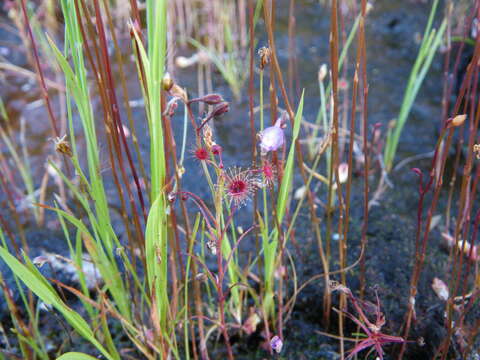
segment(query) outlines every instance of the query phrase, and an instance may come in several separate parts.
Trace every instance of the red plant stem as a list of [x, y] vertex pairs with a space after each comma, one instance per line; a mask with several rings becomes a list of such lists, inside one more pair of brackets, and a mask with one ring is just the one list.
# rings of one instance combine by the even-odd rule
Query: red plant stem
[[[461, 235], [461, 227], [466, 226], [469, 219], [464, 217], [469, 217], [470, 211], [465, 211], [469, 205], [468, 202], [472, 203], [472, 198], [468, 201], [472, 168], [474, 155], [472, 149], [475, 141], [480, 115], [480, 102], [478, 102], [474, 122], [470, 121], [468, 149], [470, 149], [464, 169], [462, 180], [459, 209], [459, 216], [457, 217], [455, 233], [455, 249], [459, 249], [460, 251], [453, 252], [454, 259], [453, 264], [453, 274], [449, 288], [453, 289], [452, 297], [448, 298], [446, 311], [447, 315], [446, 323], [447, 325], [447, 335], [440, 349], [443, 351], [442, 360], [446, 359], [448, 346], [449, 348], [450, 339], [455, 327], [453, 324], [454, 301], [453, 297], [457, 294], [460, 282], [465, 247], [467, 238], [467, 234], [466, 229], [463, 233], [465, 235], [461, 251], [459, 248], [459, 243]], [[469, 77], [469, 82], [475, 81], [475, 90], [478, 77], [478, 71], [476, 66], [470, 66], [477, 63], [478, 59], [478, 52], [476, 52], [469, 67], [473, 70], [473, 77]], [[473, 97], [470, 104], [474, 107], [475, 98]], [[480, 41], [477, 41], [477, 50], [479, 47]], [[477, 94], [474, 89], [472, 95]], [[468, 87], [472, 89], [472, 85]]]
[[[477, 181], [474, 181], [474, 186], [470, 188], [474, 156], [473, 151], [469, 151], [463, 177], [462, 185], [465, 184], [465, 201], [460, 202], [463, 206], [459, 209], [459, 215], [457, 218], [457, 224], [455, 234], [455, 248], [458, 248], [458, 243], [460, 238], [463, 238], [462, 249], [453, 254], [454, 256], [453, 270], [452, 272], [455, 285], [453, 287], [453, 294], [457, 293], [461, 276], [465, 248], [469, 234], [470, 215], [474, 204], [473, 197], [476, 187]], [[475, 121], [469, 121], [469, 135], [468, 148], [472, 149], [474, 144], [477, 131], [479, 118], [478, 113], [480, 110], [480, 101], [477, 105], [477, 116], [474, 117], [475, 100], [470, 101], [470, 119], [475, 118]], [[472, 90], [470, 91], [474, 100], [475, 97], [478, 83], [476, 80]], [[478, 79], [478, 70], [476, 67], [473, 79]], [[462, 235], [460, 235], [461, 229], [459, 228], [463, 228]], [[471, 249], [473, 251], [473, 243]]]
[[296, 5], [295, 0], [290, 0], [289, 3], [288, 30], [288, 49], [289, 53], [288, 60], [288, 82], [289, 94], [292, 99], [295, 99], [294, 95], [300, 95], [300, 90], [298, 78], [298, 69], [297, 62], [296, 41], [295, 32], [296, 26], [295, 7]]
[[[289, 101], [283, 81], [282, 73], [277, 59], [273, 29], [273, 11], [269, 9], [269, 4], [271, 0], [267, 0], [264, 4], [264, 14], [269, 44], [272, 53], [271, 58], [271, 67], [275, 74], [282, 94], [292, 127], [293, 127], [295, 115]], [[320, 222], [316, 214], [316, 210], [313, 196], [309, 188], [307, 190], [307, 198], [309, 206], [311, 220], [316, 236], [321, 260], [324, 271], [325, 281], [325, 288], [327, 289], [329, 285], [329, 265], [324, 253], [321, 237], [319, 222]], [[295, 144], [297, 160], [304, 185], [308, 181], [303, 164], [303, 157], [298, 139]], [[328, 321], [330, 309], [331, 297], [328, 291], [325, 291], [324, 306], [324, 317], [327, 323]], [[272, 109], [276, 109], [276, 100], [272, 99], [271, 105]], [[271, 93], [273, 90], [271, 87]], [[271, 76], [272, 81], [273, 76]]]
[[[367, 1], [366, 0], [362, 0], [361, 5], [361, 9], [362, 17], [359, 25], [360, 57], [363, 94], [362, 121], [364, 163], [364, 210], [362, 227], [361, 240], [362, 247], [366, 253], [368, 241], [367, 235], [369, 211], [368, 203], [369, 201], [369, 171], [370, 161], [367, 135], [368, 131], [368, 96], [369, 88], [367, 80], [367, 73], [366, 64], [367, 60], [366, 53], [365, 25]], [[365, 257], [362, 257], [360, 264], [360, 295], [363, 299], [366, 283], [365, 276], [366, 272]]]
[[[129, 242], [130, 250], [133, 254], [133, 242], [132, 233], [130, 227], [130, 220], [128, 219], [125, 199], [122, 195], [123, 191], [119, 180], [112, 147], [112, 142], [115, 138], [107, 136], [109, 159], [111, 165], [114, 182], [118, 192], [121, 203], [121, 212]], [[85, 4], [84, 0], [75, 0], [74, 2], [77, 19], [82, 37], [84, 40], [90, 38], [92, 41], [96, 59], [100, 64], [100, 55], [98, 51], [98, 45], [96, 42], [96, 37], [92, 35], [96, 32], [95, 31], [92, 24], [88, 21], [86, 22], [90, 37], [88, 37], [83, 25], [79, 1], [82, 6], [83, 14], [86, 14], [85, 18], [90, 21], [91, 17]], [[111, 133], [111, 124], [107, 115], [108, 107], [104, 82], [100, 80], [100, 75], [95, 77], [98, 88], [103, 109], [104, 109], [104, 123], [107, 133]], [[94, 74], [99, 74], [99, 69], [96, 65], [89, 45], [87, 41], [85, 41], [84, 46], [86, 56]], [[132, 265], [135, 267], [137, 258], [133, 257]], [[137, 245], [141, 250], [144, 248], [140, 246], [140, 241], [137, 240]]]
[[[126, 111], [132, 138], [136, 154], [136, 159], [139, 165], [141, 177], [146, 181], [147, 178], [138, 141], [137, 133], [135, 127], [131, 106], [129, 104], [129, 92], [127, 87], [125, 74], [124, 67], [124, 61], [122, 57], [121, 51], [118, 43], [114, 25], [107, 1], [108, 0], [103, 0], [104, 4], [104, 8], [107, 16], [107, 20], [110, 28], [110, 31], [115, 47], [116, 60], [117, 62], [120, 75], [120, 81], [122, 89], [123, 100]], [[134, 10], [132, 7], [132, 13]]]
[[[410, 296], [410, 303], [406, 317], [404, 334], [406, 339], [409, 332], [413, 310], [413, 306], [412, 302], [416, 294], [416, 287], [425, 255], [425, 253], [430, 227], [431, 219], [435, 210], [442, 183], [442, 177], [446, 159], [450, 145], [453, 132], [453, 128], [451, 128], [445, 145], [444, 146], [445, 151], [442, 152], [442, 160], [436, 165], [440, 140], [443, 138], [444, 130], [437, 145], [430, 173], [430, 180], [422, 194], [428, 191], [434, 179], [437, 167], [441, 168], [435, 188], [432, 202], [428, 213], [426, 226], [424, 232], [423, 242], [421, 248], [419, 243], [420, 239], [421, 225], [421, 213], [420, 208], [418, 213], [416, 244], [417, 249], [416, 262], [414, 269], [414, 273], [412, 278]], [[457, 114], [462, 103], [468, 87], [468, 83], [472, 76], [473, 71], [473, 67], [469, 66], [466, 77], [462, 84], [453, 112], [453, 114]], [[474, 55], [471, 64], [475, 64], [479, 57], [479, 42], [477, 42]], [[448, 348], [451, 336], [447, 336], [444, 342], [440, 347], [438, 351]], [[398, 359], [402, 359], [406, 346], [403, 344], [399, 354]], [[419, 203], [419, 207], [422, 206], [423, 198]], [[446, 356], [446, 351], [443, 355]]]
[[[94, 0], [94, 4], [96, 17], [96, 23], [100, 41], [104, 64], [106, 70], [108, 89], [107, 94], [109, 98], [111, 109], [111, 114], [116, 124], [114, 132], [118, 137], [118, 130], [123, 144], [128, 161], [129, 166], [137, 189], [137, 193], [145, 222], [147, 218], [147, 214], [140, 184], [136, 170], [127, 142], [123, 126], [121, 121], [115, 88], [115, 84], [113, 79], [108, 51], [108, 45], [106, 39], [102, 15], [100, 11], [100, 6], [98, 0]], [[132, 209], [134, 217], [138, 217], [135, 202], [130, 188], [130, 184], [125, 180], [125, 185]], [[121, 151], [119, 151], [117, 155], [121, 156]], [[121, 162], [121, 158], [120, 156], [119, 162]]]
[[[334, 173], [338, 184], [338, 175], [336, 170], [338, 169], [338, 130], [339, 132], [338, 119], [339, 112], [338, 103], [338, 40], [338, 0], [332, 0], [330, 20], [331, 25], [330, 30], [330, 61], [331, 71], [332, 93], [333, 104], [332, 133], [332, 141], [330, 151], [331, 160], [328, 175], [328, 182], [327, 209], [326, 232], [326, 251], [327, 259], [330, 260], [331, 246], [332, 224], [333, 219], [334, 179]], [[340, 331], [343, 332], [343, 317], [340, 315], [339, 320]], [[325, 325], [328, 330], [329, 324], [329, 316], [325, 318]], [[345, 304], [345, 296], [341, 295], [341, 304]], [[343, 259], [343, 252], [341, 249], [340, 256], [340, 263]], [[340, 344], [341, 351], [343, 354], [343, 340]], [[342, 221], [339, 219], [339, 227]]]
[[[417, 286], [426, 256], [426, 252], [429, 234], [433, 215], [435, 212], [442, 184], [442, 180], [448, 151], [443, 151], [441, 155], [441, 160], [438, 164], [440, 168], [438, 180], [435, 184], [432, 202], [428, 212], [423, 239], [421, 237], [423, 206], [425, 196], [430, 190], [434, 182], [435, 176], [437, 169], [437, 158], [440, 153], [440, 147], [447, 130], [445, 126], [437, 142], [428, 181], [425, 187], [422, 184], [423, 178], [420, 173], [419, 195], [420, 195], [417, 213], [416, 248], [415, 263], [411, 280], [409, 297], [408, 302], [408, 308], [404, 327], [403, 338], [407, 339], [409, 334], [415, 306], [415, 300], [417, 292]], [[444, 149], [449, 149], [452, 140], [454, 128], [449, 128], [448, 134]], [[398, 358], [402, 360], [406, 347], [406, 343], [403, 343]]]
[[45, 81], [36, 44], [30, 24], [26, 7], [26, 0], [21, 0], [20, 2], [24, 18], [25, 24], [31, 43], [32, 49], [34, 56], [37, 71], [36, 71], [43, 99], [49, 116], [52, 132], [54, 137], [59, 137], [60, 135], [56, 123], [56, 119], [49, 99], [48, 92]]

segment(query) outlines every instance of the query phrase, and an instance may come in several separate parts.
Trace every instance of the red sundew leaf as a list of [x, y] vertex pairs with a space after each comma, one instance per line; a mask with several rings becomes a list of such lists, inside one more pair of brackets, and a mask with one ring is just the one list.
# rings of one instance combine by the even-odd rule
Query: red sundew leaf
[[375, 345], [375, 341], [372, 339], [366, 339], [368, 340], [364, 340], [357, 344], [350, 352], [346, 359], [347, 360], [351, 358], [357, 354], [358, 353], [370, 347]]

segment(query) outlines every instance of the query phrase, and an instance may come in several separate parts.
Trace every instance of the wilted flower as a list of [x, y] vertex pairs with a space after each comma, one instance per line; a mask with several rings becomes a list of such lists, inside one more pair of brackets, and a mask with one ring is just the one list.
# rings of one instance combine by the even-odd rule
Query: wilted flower
[[283, 347], [283, 342], [276, 334], [270, 341], [271, 348], [277, 353], [280, 353]]
[[254, 176], [250, 170], [242, 170], [239, 168], [234, 167], [224, 174], [225, 182], [225, 192], [226, 194], [234, 204], [235, 206], [239, 206], [244, 205], [247, 200], [251, 197], [257, 188], [258, 179]]
[[175, 83], [174, 83], [169, 92], [171, 96], [177, 97], [183, 101], [185, 103], [187, 103], [188, 99], [188, 98], [187, 94], [185, 90]]
[[263, 156], [269, 152], [278, 150], [284, 144], [285, 138], [283, 128], [285, 123], [284, 116], [281, 116], [276, 122], [274, 126], [271, 126], [266, 128], [258, 134], [260, 142], [261, 154]]
[[266, 65], [268, 65], [270, 62], [271, 54], [271, 50], [267, 47], [263, 47], [258, 50], [258, 54], [260, 58], [260, 69], [264, 69]]

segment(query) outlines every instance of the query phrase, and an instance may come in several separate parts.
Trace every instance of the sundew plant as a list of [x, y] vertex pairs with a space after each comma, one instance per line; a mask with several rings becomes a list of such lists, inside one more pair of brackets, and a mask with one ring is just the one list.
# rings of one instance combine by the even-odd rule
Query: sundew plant
[[0, 204], [0, 359], [118, 360], [123, 359], [410, 359], [477, 359], [480, 351], [480, 283], [477, 235], [480, 223], [477, 189], [480, 173], [479, 119], [480, 1], [410, 1], [403, 4], [363, 0], [299, 1], [291, 0], [57, 0], [6, 0], [0, 6]]

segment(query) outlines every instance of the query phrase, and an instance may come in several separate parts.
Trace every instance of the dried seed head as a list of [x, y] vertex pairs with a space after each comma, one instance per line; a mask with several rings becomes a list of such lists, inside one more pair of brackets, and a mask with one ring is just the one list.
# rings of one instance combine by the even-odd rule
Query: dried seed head
[[55, 149], [58, 152], [69, 157], [73, 157], [73, 153], [71, 148], [69, 142], [65, 140], [67, 135], [62, 136], [64, 137], [58, 137], [54, 139]]
[[265, 66], [269, 64], [271, 59], [271, 50], [267, 47], [263, 47], [258, 50], [258, 54], [260, 58], [260, 68], [262, 71], [265, 67]]
[[185, 103], [189, 102], [188, 101], [188, 99], [186, 91], [178, 85], [174, 83], [171, 87], [169, 91], [169, 92], [172, 96], [177, 97], [183, 101]]
[[213, 140], [213, 131], [211, 127], [207, 124], [205, 124], [203, 128], [203, 140], [208, 149], [211, 149], [215, 144], [215, 142]]

